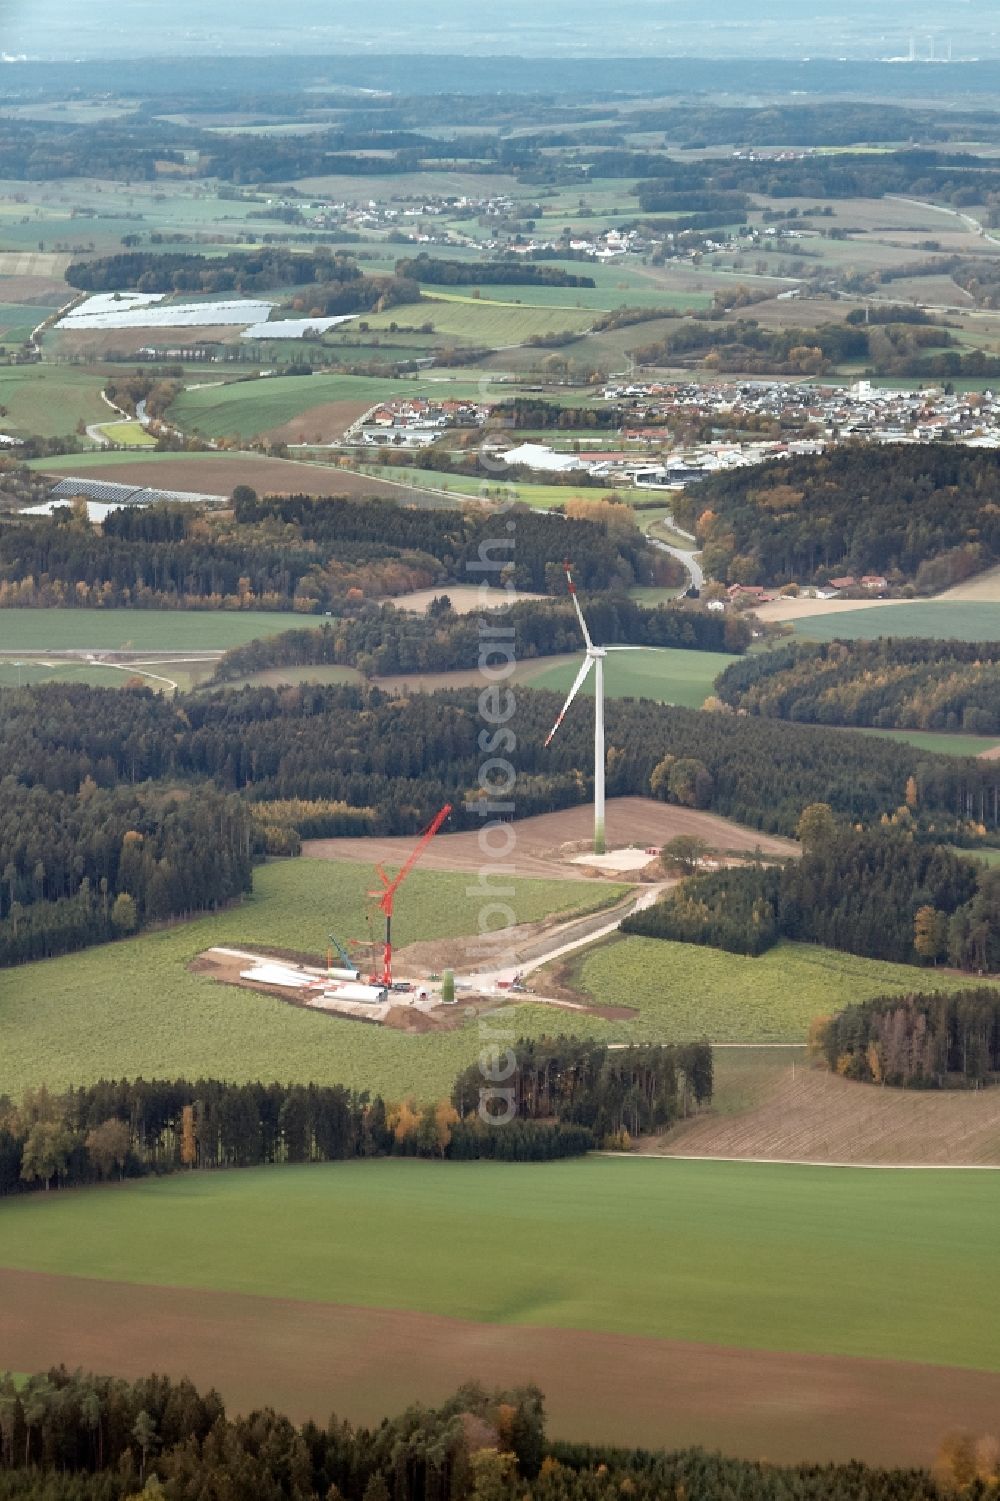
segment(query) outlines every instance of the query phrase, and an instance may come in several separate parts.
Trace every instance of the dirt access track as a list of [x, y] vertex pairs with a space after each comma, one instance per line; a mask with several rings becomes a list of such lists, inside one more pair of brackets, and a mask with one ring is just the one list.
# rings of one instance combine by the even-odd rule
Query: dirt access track
[[673, 1447], [692, 1445], [778, 1462], [862, 1459], [878, 1465], [927, 1465], [944, 1433], [958, 1429], [993, 1433], [1000, 1404], [1000, 1374], [891, 1361], [747, 1350], [549, 1327], [480, 1324], [417, 1313], [0, 1270], [4, 1365], [29, 1373], [59, 1363], [134, 1379], [156, 1371], [218, 1389], [233, 1411], [271, 1405], [295, 1419], [325, 1422], [332, 1411], [355, 1422], [372, 1423], [418, 1400], [432, 1404], [450, 1395], [461, 1382], [477, 1378], [490, 1387], [536, 1382], [545, 1394], [551, 1436], [600, 1443]]
[[[593, 836], [593, 807], [587, 804], [555, 813], [532, 816], [512, 825], [517, 842], [504, 862], [482, 853], [477, 832], [440, 833], [421, 855], [421, 868], [451, 871], [478, 871], [485, 865], [501, 863], [513, 866], [515, 876], [591, 880], [596, 873], [591, 867], [573, 864], [571, 858], [585, 850]], [[606, 810], [607, 847], [660, 847], [678, 834], [698, 835], [717, 851], [750, 852], [759, 847], [765, 854], [786, 855], [799, 853], [795, 842], [763, 834], [719, 816], [639, 797], [609, 799]], [[305, 840], [302, 852], [309, 858], [379, 863], [399, 868], [413, 848], [412, 838], [365, 837]], [[612, 879], [622, 879], [611, 871], [604, 873]]]

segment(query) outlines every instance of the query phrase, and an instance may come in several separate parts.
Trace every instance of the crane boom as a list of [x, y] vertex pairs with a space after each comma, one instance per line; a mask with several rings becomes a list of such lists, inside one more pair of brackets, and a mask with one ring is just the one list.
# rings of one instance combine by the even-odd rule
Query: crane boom
[[391, 926], [395, 894], [421, 857], [427, 846], [439, 830], [452, 811], [452, 805], [444, 804], [422, 835], [399, 871], [394, 878], [390, 879], [381, 865], [376, 865], [376, 872], [382, 884], [381, 890], [369, 891], [368, 896], [378, 898], [378, 904], [386, 919], [386, 935], [382, 975], [375, 977], [388, 988], [392, 984], [391, 969], [392, 952], [391, 943]]

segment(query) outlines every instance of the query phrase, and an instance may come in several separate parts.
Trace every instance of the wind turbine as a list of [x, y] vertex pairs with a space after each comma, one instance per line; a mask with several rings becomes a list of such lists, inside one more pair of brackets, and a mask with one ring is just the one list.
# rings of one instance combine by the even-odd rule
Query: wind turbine
[[595, 670], [594, 815], [594, 854], [605, 854], [605, 759], [604, 704], [604, 660], [608, 652], [642, 650], [642, 646], [624, 645], [598, 646], [593, 643], [580, 605], [572, 578], [570, 566], [567, 562], [565, 568], [568, 589], [578, 616], [585, 644], [585, 658], [566, 700], [545, 742], [546, 749], [558, 730], [571, 704], [592, 670]]

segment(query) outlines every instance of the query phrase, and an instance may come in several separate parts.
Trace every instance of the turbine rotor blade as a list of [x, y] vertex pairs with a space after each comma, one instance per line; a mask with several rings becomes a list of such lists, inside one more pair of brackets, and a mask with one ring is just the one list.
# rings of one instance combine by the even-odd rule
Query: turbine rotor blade
[[561, 724], [571, 704], [592, 668], [594, 664], [595, 658], [587, 656], [584, 661], [573, 684], [565, 702], [543, 746], [548, 747]]
[[664, 649], [662, 648], [650, 648], [642, 645], [622, 644], [617, 645], [611, 645], [604, 648], [606, 652], [616, 651], [637, 651], [655, 649]]
[[585, 619], [578, 599], [575, 585], [572, 578], [570, 566], [568, 562], [564, 564], [567, 581], [568, 592], [573, 601], [586, 646], [589, 650], [593, 645]]

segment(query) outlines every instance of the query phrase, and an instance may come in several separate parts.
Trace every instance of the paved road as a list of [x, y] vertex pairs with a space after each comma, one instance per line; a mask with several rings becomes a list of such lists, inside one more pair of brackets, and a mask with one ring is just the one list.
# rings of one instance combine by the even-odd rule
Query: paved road
[[681, 563], [688, 572], [692, 586], [700, 591], [704, 587], [705, 577], [703, 568], [692, 553], [661, 541], [650, 535], [647, 539], [653, 547], [669, 554]]

